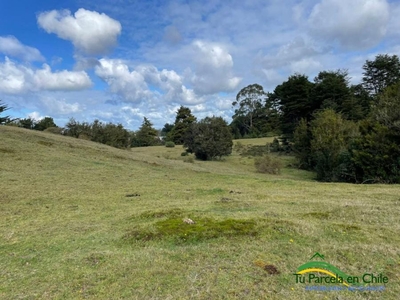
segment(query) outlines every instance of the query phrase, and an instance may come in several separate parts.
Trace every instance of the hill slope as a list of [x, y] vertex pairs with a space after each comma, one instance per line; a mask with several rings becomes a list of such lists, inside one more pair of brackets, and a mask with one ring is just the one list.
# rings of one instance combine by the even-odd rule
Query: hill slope
[[[280, 177], [254, 173], [253, 159], [235, 154], [221, 162], [184, 162], [181, 148], [152, 147], [122, 150], [82, 140], [16, 128], [0, 126], [0, 299], [7, 299], [120, 299], [254, 299], [258, 298], [279, 299], [320, 299], [321, 293], [304, 291], [304, 285], [296, 284], [293, 273], [316, 252], [323, 254], [328, 261], [348, 274], [355, 275], [368, 272], [385, 274], [389, 279], [386, 290], [381, 296], [387, 299], [396, 299], [400, 289], [399, 279], [400, 243], [399, 186], [373, 185], [323, 184], [314, 182], [309, 173], [286, 168]], [[366, 294], [341, 291], [338, 297], [364, 299]], [[189, 217], [197, 223], [190, 226], [180, 221]], [[265, 143], [265, 140], [249, 140], [245, 143]], [[264, 268], [266, 264], [274, 267]]]

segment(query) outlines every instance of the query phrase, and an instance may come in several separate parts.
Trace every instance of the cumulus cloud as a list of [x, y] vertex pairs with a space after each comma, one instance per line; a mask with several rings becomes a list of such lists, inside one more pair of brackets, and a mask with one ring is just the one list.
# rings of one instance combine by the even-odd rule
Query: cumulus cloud
[[46, 64], [43, 64], [42, 69], [35, 70], [29, 67], [23, 65], [17, 64], [6, 57], [4, 63], [0, 63], [0, 91], [9, 94], [18, 94], [35, 91], [44, 91], [48, 90], [52, 91], [56, 91], [60, 90], [65, 91], [81, 90], [91, 87], [92, 83], [86, 72], [73, 72], [64, 70], [57, 72], [52, 72], [50, 66]]
[[74, 114], [80, 112], [84, 107], [78, 103], [77, 102], [71, 103], [70, 103], [65, 99], [53, 96], [44, 96], [40, 98], [43, 106], [44, 105], [49, 113], [51, 114], [64, 115]]
[[310, 31], [315, 37], [320, 38], [326, 41], [333, 41], [337, 42], [342, 46], [349, 49], [364, 49], [377, 45], [385, 35], [387, 30], [387, 26], [389, 19], [389, 6], [386, 0], [323, 0], [315, 5], [312, 10], [308, 20]]
[[135, 102], [139, 102], [149, 98], [151, 94], [145, 81], [143, 75], [136, 71], [137, 70], [130, 71], [128, 66], [122, 60], [114, 59], [103, 59], [105, 58], [99, 60], [99, 64], [95, 68], [95, 72], [97, 76], [98, 76], [107, 83], [112, 93], [116, 93], [124, 99], [128, 101]]
[[303, 59], [317, 55], [318, 51], [313, 47], [311, 43], [307, 42], [302, 37], [298, 37], [293, 40], [286, 44], [285, 44], [278, 48], [276, 54], [269, 54], [255, 60], [260, 62], [264, 68], [268, 69], [280, 67], [284, 66]]
[[27, 115], [27, 117], [32, 119], [36, 121], [39, 121], [44, 118], [39, 112], [35, 111], [30, 113]]
[[0, 53], [3, 53], [5, 55], [15, 57], [21, 59], [25, 61], [43, 61], [45, 60], [38, 49], [28, 46], [22, 44], [18, 39], [13, 36], [0, 36]]
[[160, 71], [155, 67], [151, 65], [139, 65], [134, 70], [130, 70], [128, 65], [124, 61], [116, 59], [103, 59], [99, 59], [99, 65], [95, 67], [95, 74], [107, 83], [112, 93], [116, 93], [126, 101], [135, 102], [139, 103], [143, 101], [154, 101], [162, 95], [163, 101], [172, 101], [180, 103], [196, 103], [201, 102], [201, 98], [197, 97], [193, 90], [188, 88], [183, 85], [181, 76], [174, 71], [164, 69]]
[[60, 38], [71, 41], [77, 49], [87, 54], [93, 55], [106, 53], [117, 44], [117, 38], [121, 32], [121, 24], [103, 13], [101, 14], [95, 11], [91, 11], [80, 8], [73, 16], [69, 10], [63, 10], [59, 11], [55, 10], [40, 13], [37, 18], [39, 26], [49, 33], [54, 33]]
[[195, 71], [191, 79], [195, 92], [202, 95], [218, 93], [219, 92], [230, 92], [236, 89], [241, 80], [241, 78], [233, 76], [233, 60], [231, 55], [221, 46], [214, 43], [210, 43], [198, 40], [192, 43], [195, 50]]

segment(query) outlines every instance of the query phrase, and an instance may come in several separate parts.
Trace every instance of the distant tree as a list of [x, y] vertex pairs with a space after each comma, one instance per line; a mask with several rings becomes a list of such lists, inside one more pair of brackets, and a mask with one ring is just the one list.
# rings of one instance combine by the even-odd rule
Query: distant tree
[[192, 114], [190, 109], [187, 107], [182, 106], [178, 109], [174, 125], [170, 132], [170, 136], [168, 139], [174, 142], [174, 143], [178, 145], [182, 145], [183, 144], [185, 135], [189, 128], [192, 123], [196, 122], [196, 117]]
[[203, 160], [213, 160], [231, 154], [233, 145], [231, 131], [227, 123], [220, 117], [206, 117], [206, 118], [196, 123], [192, 123], [185, 136], [184, 145], [187, 152], [195, 154], [196, 158]]
[[266, 124], [267, 128], [266, 127], [267, 132], [280, 133], [281, 127], [281, 121], [282, 113], [281, 109], [280, 104], [276, 96], [275, 97], [273, 93], [267, 93], [267, 97], [266, 99], [265, 106], [267, 118]]
[[381, 55], [377, 55], [373, 61], [367, 60], [363, 67], [363, 85], [366, 90], [370, 92], [371, 95], [376, 95], [382, 92], [389, 86], [396, 83], [400, 80], [400, 61], [398, 55], [393, 55], [383, 54], [385, 55], [379, 54]]
[[18, 126], [27, 129], [34, 129], [35, 125], [36, 125], [36, 121], [30, 117], [22, 119], [19, 119], [18, 124]]
[[132, 141], [131, 146], [134, 147], [140, 147], [153, 146], [159, 144], [158, 135], [158, 134], [157, 130], [153, 128], [153, 125], [145, 116], [142, 124], [138, 131], [136, 132], [132, 138]]
[[89, 137], [90, 140], [91, 138], [91, 126], [89, 123], [85, 122], [81, 123], [77, 121], [73, 118], [71, 118], [65, 126], [64, 135], [75, 137], [75, 138], [79, 138], [85, 136]]
[[311, 132], [307, 120], [303, 118], [299, 123], [295, 130], [293, 138], [293, 147], [292, 147], [294, 154], [298, 161], [300, 169], [304, 169], [308, 170], [313, 169], [312, 157], [311, 148]]
[[160, 134], [163, 139], [164, 140], [168, 140], [170, 137], [170, 133], [173, 129], [174, 128], [174, 124], [172, 124], [166, 123], [162, 129], [161, 130], [161, 134]]
[[236, 100], [231, 104], [235, 108], [235, 112], [233, 116], [233, 120], [232, 124], [238, 127], [238, 130], [247, 134], [253, 134], [257, 135], [262, 129], [260, 128], [267, 122], [266, 113], [264, 104], [266, 99], [266, 94], [264, 91], [262, 86], [258, 84], [251, 84], [240, 90], [236, 97]]
[[288, 80], [277, 86], [274, 91], [270, 96], [276, 103], [279, 103], [279, 108], [281, 112], [281, 126], [282, 134], [292, 139], [294, 131], [301, 119], [311, 120], [315, 105], [312, 104], [310, 95], [314, 85], [313, 83], [309, 81], [306, 75], [296, 74], [289, 77]]
[[4, 103], [0, 100], [0, 125], [6, 124], [13, 121], [11, 120], [10, 116], [1, 116], [2, 114], [3, 113], [9, 109], [9, 107]]
[[356, 182], [361, 183], [400, 183], [400, 150], [398, 133], [379, 123], [370, 119], [361, 121], [360, 128], [361, 136], [351, 144], [351, 159], [354, 165]]
[[400, 83], [388, 86], [381, 94], [377, 94], [375, 103], [371, 109], [370, 118], [361, 121], [360, 128], [361, 135], [351, 146], [351, 158], [354, 164], [356, 181], [362, 183], [400, 183]]
[[320, 109], [325, 109], [329, 108], [333, 109], [337, 112], [341, 112], [343, 102], [350, 98], [350, 89], [348, 73], [346, 70], [338, 70], [336, 71], [322, 71], [315, 77], [314, 82], [315, 83], [311, 93], [311, 110], [314, 111]]
[[341, 116], [332, 109], [327, 109], [316, 113], [315, 118], [311, 123], [310, 128], [311, 136], [310, 147], [312, 159], [314, 164], [314, 168], [317, 172], [317, 179], [323, 181], [346, 181], [346, 179], [349, 174], [344, 174], [342, 170], [349, 168], [343, 168], [342, 164], [344, 156], [348, 155], [348, 146], [358, 135], [358, 128], [356, 124], [350, 121], [344, 120]]
[[368, 91], [360, 84], [356, 85], [352, 85], [350, 88], [350, 96], [344, 99], [341, 105], [341, 109], [340, 111], [345, 118], [349, 120], [358, 121], [366, 118], [370, 111], [370, 107], [372, 102], [372, 99]]
[[57, 127], [57, 126], [54, 122], [53, 118], [49, 117], [46, 117], [35, 123], [33, 129], [36, 130], [43, 131], [48, 128], [51, 127]]
[[96, 119], [93, 123], [84, 122], [82, 123], [75, 121], [72, 117], [65, 126], [64, 135], [71, 136], [77, 138], [84, 139], [108, 145], [113, 147], [120, 148], [124, 149], [129, 147], [131, 138], [129, 132], [120, 124], [114, 125], [116, 124], [110, 123], [105, 124]]
[[116, 124], [109, 123], [103, 126], [103, 134], [104, 136], [103, 143], [110, 146], [118, 148], [128, 148], [130, 145], [130, 136], [128, 131], [120, 124], [114, 125]]
[[[398, 133], [400, 137], [400, 81], [399, 83], [390, 86], [382, 93], [377, 97], [377, 103], [373, 106], [372, 115], [373, 119], [379, 123]], [[400, 140], [399, 143], [400, 146]]]

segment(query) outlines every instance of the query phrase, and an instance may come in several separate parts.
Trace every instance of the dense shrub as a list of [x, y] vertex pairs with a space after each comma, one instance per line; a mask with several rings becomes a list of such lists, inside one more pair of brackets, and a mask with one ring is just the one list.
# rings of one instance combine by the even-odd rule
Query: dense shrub
[[125, 148], [129, 147], [130, 143], [130, 136], [128, 131], [120, 124], [117, 125], [110, 123], [105, 124], [97, 120], [95, 120], [92, 124], [85, 122], [81, 123], [74, 120], [75, 119], [71, 119], [66, 125], [66, 127], [64, 131], [64, 135], [70, 136], [82, 139], [89, 140], [100, 143], [119, 148]]
[[283, 164], [282, 163], [278, 158], [268, 155], [263, 155], [265, 156], [255, 158], [254, 164], [258, 172], [262, 173], [273, 174], [280, 174], [281, 169]]
[[220, 158], [227, 155], [231, 154], [233, 144], [231, 131], [226, 122], [220, 117], [206, 117], [206, 118], [197, 123], [192, 123], [185, 136], [184, 145], [187, 152], [195, 154], [196, 158], [203, 160], [211, 160]]
[[165, 147], [171, 148], [175, 147], [175, 143], [171, 141], [167, 141], [166, 143], [165, 141]]
[[281, 147], [278, 139], [275, 137], [272, 143], [269, 144], [270, 153], [271, 152], [279, 152], [281, 151]]
[[45, 129], [44, 132], [47, 132], [55, 134], [62, 134], [63, 130], [63, 128], [57, 127], [49, 127]]

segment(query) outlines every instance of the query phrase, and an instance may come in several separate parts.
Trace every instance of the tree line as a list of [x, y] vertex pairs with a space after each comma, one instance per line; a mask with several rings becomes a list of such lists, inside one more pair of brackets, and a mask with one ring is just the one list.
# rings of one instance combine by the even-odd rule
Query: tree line
[[[56, 125], [52, 117], [46, 117], [38, 121], [31, 118], [17, 119], [12, 120], [9, 116], [1, 117], [0, 124], [5, 124], [33, 130], [45, 131], [58, 134], [105, 144], [111, 146], [123, 149], [134, 147], [142, 147], [162, 145], [168, 143], [168, 146], [183, 145], [185, 149], [186, 153], [193, 153], [198, 159], [205, 160], [221, 159], [222, 157], [231, 153], [233, 145], [231, 131], [226, 121], [219, 117], [208, 117], [202, 120], [198, 121], [189, 108], [182, 106], [177, 111], [176, 119], [174, 124], [165, 124], [164, 128], [160, 131], [154, 128], [150, 120], [145, 117], [140, 127], [137, 131], [130, 131], [124, 128], [122, 124], [104, 123], [96, 119], [92, 123], [86, 122], [79, 122], [72, 117], [68, 122], [63, 129]], [[7, 105], [0, 103], [0, 114], [8, 109]]]
[[[121, 124], [103, 123], [97, 120], [92, 123], [81, 123], [71, 119], [62, 130], [56, 127], [52, 118], [48, 117], [37, 122], [30, 119], [11, 120], [9, 116], [0, 118], [0, 124], [5, 123], [36, 130], [45, 130], [79, 138], [83, 138], [120, 148], [138, 147], [160, 145], [167, 142], [169, 146], [183, 145], [188, 153], [194, 153], [198, 159], [217, 159], [232, 152], [232, 137], [237, 138], [272, 136], [278, 136], [270, 146], [271, 151], [289, 153], [296, 156], [299, 168], [316, 171], [318, 181], [338, 181], [360, 183], [400, 183], [400, 61], [396, 55], [380, 54], [373, 60], [367, 60], [363, 66], [363, 76], [360, 84], [351, 84], [347, 70], [321, 71], [311, 82], [305, 74], [293, 74], [271, 92], [265, 92], [261, 85], [253, 84], [241, 89], [232, 103], [234, 110], [232, 121], [229, 125], [220, 117], [209, 117], [199, 121], [191, 112], [189, 108], [182, 106], [178, 109], [174, 124], [166, 123], [160, 131], [156, 130], [150, 120], [145, 117], [138, 131], [127, 131]], [[8, 107], [0, 102], [0, 116]]]
[[367, 60], [363, 66], [362, 82], [355, 85], [350, 84], [350, 79], [346, 70], [322, 71], [311, 82], [305, 74], [293, 74], [271, 92], [265, 92], [260, 84], [249, 85], [241, 90], [232, 104], [235, 110], [231, 124], [232, 132], [236, 138], [257, 137], [271, 135], [280, 135], [279, 140], [275, 140], [273, 145], [278, 151], [292, 153], [297, 157], [299, 168], [317, 171], [317, 178], [322, 181], [339, 181], [361, 183], [381, 182], [386, 183], [400, 183], [400, 61], [396, 55], [376, 55], [375, 60]]

